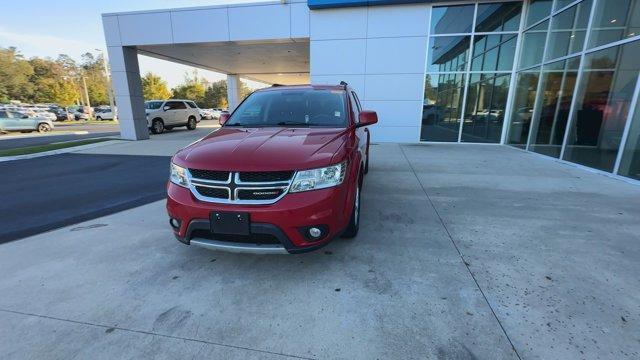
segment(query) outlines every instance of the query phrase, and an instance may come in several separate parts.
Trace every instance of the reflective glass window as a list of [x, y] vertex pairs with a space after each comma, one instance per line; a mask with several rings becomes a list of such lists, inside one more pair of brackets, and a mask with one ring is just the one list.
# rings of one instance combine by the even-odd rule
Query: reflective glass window
[[640, 102], [638, 102], [635, 111], [629, 133], [627, 142], [624, 151], [620, 166], [619, 174], [628, 177], [640, 180]]
[[628, 115], [640, 68], [640, 41], [630, 43], [602, 50], [586, 55], [584, 68], [576, 102], [572, 124], [568, 137], [564, 159], [606, 171], [611, 172], [613, 169]]
[[542, 70], [541, 90], [537, 96], [541, 97], [538, 109], [536, 109], [532, 126], [531, 143], [528, 150], [558, 158], [560, 155], [576, 83], [579, 65], [579, 57], [568, 59], [545, 65]]
[[470, 75], [470, 79], [462, 131], [462, 141], [490, 143], [496, 143], [500, 142], [511, 75], [502, 73], [475, 73]]
[[576, 1], [577, 0], [557, 0], [555, 1], [554, 10], [556, 10], [556, 11], [561, 9]]
[[513, 107], [511, 113], [511, 118], [509, 132], [507, 139], [507, 143], [517, 147], [525, 148], [527, 143], [536, 98], [540, 67], [529, 71], [525, 71], [518, 73], [514, 95]]
[[551, 23], [551, 28], [547, 45], [546, 59], [550, 60], [576, 53], [582, 51], [588, 24], [592, 0], [587, 0], [561, 12], [553, 17]]
[[426, 141], [434, 141], [457, 142], [458, 138], [460, 119], [460, 111], [462, 104], [464, 81], [464, 74], [460, 73], [455, 74], [452, 73], [448, 74], [427, 74], [425, 81], [425, 90], [423, 107], [422, 122], [421, 140]]
[[468, 60], [470, 43], [471, 36], [446, 36], [444, 37], [431, 37], [429, 46], [428, 67], [428, 72], [464, 71]]
[[476, 35], [474, 39], [473, 57], [471, 67], [471, 71], [511, 71], [513, 66], [513, 62], [515, 54], [517, 35], [506, 34], [500, 35]]
[[640, 0], [616, 0], [614, 1], [598, 1], [594, 13], [594, 17], [589, 44], [590, 49], [591, 48], [610, 43], [626, 38], [635, 36], [640, 34]]
[[551, 11], [552, 3], [553, 0], [531, 0], [529, 5], [528, 10], [526, 21], [526, 25], [528, 26], [532, 25], [537, 22], [550, 15]]
[[545, 45], [549, 23], [548, 20], [526, 31], [523, 36], [521, 55], [520, 64], [520, 68], [527, 68], [541, 63], [543, 58]]
[[522, 7], [522, 2], [507, 2], [505, 3], [501, 3], [481, 4], [478, 6], [475, 32], [481, 32], [510, 31], [518, 31], [519, 27]]
[[431, 34], [470, 33], [472, 28], [474, 9], [475, 5], [460, 5], [458, 6], [436, 7], [432, 8], [431, 29]]

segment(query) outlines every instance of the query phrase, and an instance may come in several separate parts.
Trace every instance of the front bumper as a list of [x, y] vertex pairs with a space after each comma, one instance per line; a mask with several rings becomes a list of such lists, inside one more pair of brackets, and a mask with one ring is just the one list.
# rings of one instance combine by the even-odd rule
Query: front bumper
[[[211, 203], [198, 200], [192, 195], [190, 190], [171, 183], [168, 184], [167, 211], [170, 217], [180, 222], [179, 228], [174, 228], [174, 235], [181, 242], [218, 250], [237, 252], [270, 254], [307, 252], [321, 248], [343, 232], [348, 223], [352, 210], [353, 199], [349, 199], [348, 185], [345, 181], [341, 186], [299, 193], [289, 193], [277, 202], [269, 205], [247, 205]], [[246, 238], [227, 236], [213, 236], [210, 231], [210, 213], [216, 211], [226, 211], [249, 212], [251, 221], [250, 228], [252, 238]], [[303, 230], [311, 226], [321, 226], [324, 230], [324, 235], [317, 241], [310, 240]], [[253, 241], [253, 235], [257, 237], [269, 241]]]

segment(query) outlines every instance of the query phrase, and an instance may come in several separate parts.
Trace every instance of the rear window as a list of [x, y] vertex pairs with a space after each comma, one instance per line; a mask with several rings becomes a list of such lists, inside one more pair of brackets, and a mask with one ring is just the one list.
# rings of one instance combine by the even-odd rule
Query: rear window
[[224, 126], [251, 126], [255, 127], [266, 126], [298, 126], [321, 127], [346, 127], [348, 118], [346, 113], [345, 94], [344, 90], [327, 90], [302, 89], [298, 90], [273, 90], [253, 93], [236, 110]]
[[163, 102], [161, 101], [149, 101], [145, 102], [145, 109], [151, 110], [155, 110], [159, 109]]

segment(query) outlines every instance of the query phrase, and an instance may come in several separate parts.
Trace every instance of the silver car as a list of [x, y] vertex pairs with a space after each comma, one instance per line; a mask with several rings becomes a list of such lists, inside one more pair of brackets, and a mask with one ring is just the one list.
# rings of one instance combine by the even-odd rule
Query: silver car
[[52, 121], [45, 118], [35, 117], [30, 117], [19, 112], [7, 110], [0, 110], [0, 132], [18, 131], [23, 132], [28, 132], [37, 131], [43, 133], [51, 131], [54, 126]]

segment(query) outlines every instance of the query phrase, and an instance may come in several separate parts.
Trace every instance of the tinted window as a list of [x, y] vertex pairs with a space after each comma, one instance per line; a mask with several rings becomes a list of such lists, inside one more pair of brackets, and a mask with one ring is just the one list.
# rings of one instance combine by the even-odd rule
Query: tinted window
[[190, 108], [198, 108], [198, 107], [194, 102], [190, 101], [188, 102], [186, 102]]
[[353, 114], [353, 118], [355, 122], [358, 122], [359, 120], [358, 115], [359, 117], [359, 112], [361, 111], [360, 107], [356, 100], [354, 91], [353, 93], [352, 91], [351, 94], [350, 98]]
[[151, 110], [155, 110], [159, 109], [163, 102], [161, 101], [149, 101], [145, 102], [145, 109]]
[[345, 92], [341, 90], [283, 90], [279, 91], [273, 90], [253, 93], [239, 106], [225, 126], [285, 126], [292, 125], [330, 127], [346, 127], [347, 121], [345, 99]]
[[481, 4], [478, 6], [476, 22], [476, 32], [510, 31], [518, 31], [522, 4], [521, 2], [512, 2], [508, 3], [503, 3]]
[[186, 105], [181, 101], [168, 101], [165, 106], [169, 106], [169, 110], [173, 110], [186, 109]]
[[474, 11], [474, 5], [464, 5], [460, 6], [436, 7], [432, 9], [431, 29], [431, 33], [434, 34], [469, 33], [472, 27]]
[[0, 118], [7, 118], [8, 116], [6, 111], [0, 111]]

